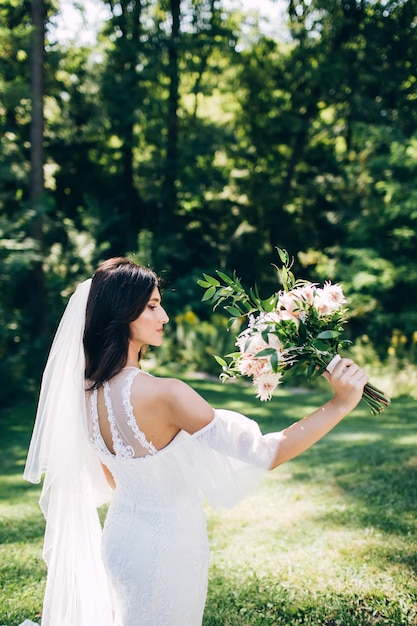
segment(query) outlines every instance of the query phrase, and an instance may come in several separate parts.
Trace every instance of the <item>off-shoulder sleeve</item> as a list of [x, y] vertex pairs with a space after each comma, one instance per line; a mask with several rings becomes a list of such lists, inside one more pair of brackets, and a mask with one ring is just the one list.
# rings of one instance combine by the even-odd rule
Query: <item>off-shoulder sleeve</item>
[[241, 414], [230, 410], [216, 410], [213, 420], [204, 428], [193, 435], [193, 445], [189, 446], [194, 474], [194, 479], [209, 501], [214, 506], [230, 507], [254, 491], [260, 484], [274, 460], [279, 445], [280, 433], [274, 433], [263, 435], [257, 423]]

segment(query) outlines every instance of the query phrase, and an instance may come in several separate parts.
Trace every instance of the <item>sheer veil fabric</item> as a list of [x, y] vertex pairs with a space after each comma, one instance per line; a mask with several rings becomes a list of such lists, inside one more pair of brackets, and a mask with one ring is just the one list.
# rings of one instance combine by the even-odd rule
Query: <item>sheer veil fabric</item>
[[39, 484], [43, 473], [44, 479], [40, 503], [46, 522], [43, 555], [48, 567], [48, 571], [42, 616], [42, 626], [82, 626], [87, 625], [114, 626], [110, 592], [101, 557], [101, 527], [96, 507], [110, 499], [110, 493], [98, 457], [89, 444], [86, 417], [84, 382], [85, 363], [82, 338], [84, 330], [86, 306], [91, 283], [90, 279], [79, 285], [69, 301], [56, 333], [43, 375], [36, 418], [24, 474], [25, 480]]

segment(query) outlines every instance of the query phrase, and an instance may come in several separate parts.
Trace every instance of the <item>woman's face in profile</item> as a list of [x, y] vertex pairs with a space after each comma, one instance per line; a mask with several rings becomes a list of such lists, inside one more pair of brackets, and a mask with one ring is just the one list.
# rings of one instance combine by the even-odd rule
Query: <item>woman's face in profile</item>
[[138, 350], [145, 345], [159, 346], [163, 341], [164, 325], [169, 322], [169, 318], [161, 303], [161, 296], [158, 287], [155, 287], [143, 311], [138, 318], [129, 324], [130, 336], [130, 341], [136, 343]]

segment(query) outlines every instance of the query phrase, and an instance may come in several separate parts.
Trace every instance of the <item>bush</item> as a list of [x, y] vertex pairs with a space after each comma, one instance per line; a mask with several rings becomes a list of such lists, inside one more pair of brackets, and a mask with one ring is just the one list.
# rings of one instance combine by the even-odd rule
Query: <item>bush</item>
[[214, 355], [223, 355], [235, 350], [235, 332], [227, 332], [227, 317], [217, 314], [213, 314], [209, 321], [202, 321], [191, 309], [177, 315], [171, 327], [167, 327], [165, 340], [162, 348], [158, 349], [157, 362], [165, 364], [175, 364], [176, 369], [178, 365], [183, 371], [196, 371], [219, 376], [221, 369], [215, 359]]

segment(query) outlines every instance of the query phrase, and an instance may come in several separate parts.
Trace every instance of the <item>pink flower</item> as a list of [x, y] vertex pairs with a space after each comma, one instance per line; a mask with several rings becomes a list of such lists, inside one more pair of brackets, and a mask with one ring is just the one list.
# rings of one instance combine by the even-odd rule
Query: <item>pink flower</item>
[[320, 316], [332, 315], [335, 311], [339, 310], [346, 301], [341, 286], [337, 284], [333, 285], [329, 282], [326, 282], [323, 287], [316, 290], [314, 301], [314, 305]]
[[295, 315], [299, 312], [302, 306], [302, 300], [301, 295], [297, 293], [297, 290], [293, 290], [289, 292], [279, 292], [279, 301], [278, 303], [279, 309], [284, 310]]
[[237, 363], [237, 366], [240, 373], [249, 377], [257, 377], [261, 375], [266, 372], [270, 372], [271, 370], [270, 364], [268, 358], [256, 358], [252, 356], [245, 355], [239, 359]]
[[259, 397], [261, 401], [269, 400], [272, 396], [281, 379], [281, 373], [274, 373], [270, 373], [262, 374], [254, 379], [254, 384], [257, 390], [257, 397]]
[[256, 354], [269, 347], [269, 344], [264, 341], [261, 334], [250, 335], [252, 334], [248, 330], [237, 337], [236, 344], [240, 350], [241, 354], [236, 364], [240, 373], [247, 376], [260, 376], [266, 369], [270, 371], [270, 366], [268, 358], [256, 357]]
[[297, 290], [300, 294], [303, 300], [308, 306], [307, 308], [308, 308], [313, 305], [314, 301], [314, 298], [316, 290], [316, 284], [312, 283], [310, 283], [305, 285]]
[[251, 332], [243, 332], [237, 337], [236, 344], [241, 352], [243, 356], [250, 357], [264, 349], [270, 347], [268, 343], [264, 341], [261, 333], [257, 334], [251, 334]]
[[279, 310], [279, 314], [280, 320], [288, 320], [294, 322], [295, 325], [298, 330], [299, 324], [300, 323], [298, 317], [294, 314], [284, 309], [280, 311]]
[[324, 284], [322, 291], [334, 302], [340, 305], [345, 304], [347, 301], [343, 293], [342, 287], [338, 284], [331, 284], [328, 280]]

